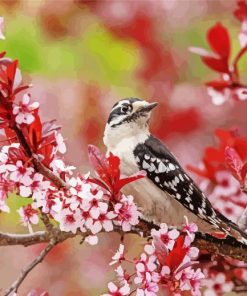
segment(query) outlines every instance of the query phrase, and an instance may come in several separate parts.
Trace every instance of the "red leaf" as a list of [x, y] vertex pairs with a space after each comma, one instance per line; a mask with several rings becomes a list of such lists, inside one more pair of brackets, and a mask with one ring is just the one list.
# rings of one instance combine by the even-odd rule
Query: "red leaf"
[[24, 152], [21, 148], [10, 147], [8, 151], [9, 159], [15, 163], [16, 163], [17, 160], [21, 160], [25, 162], [27, 161], [27, 158]]
[[230, 53], [230, 41], [229, 34], [227, 28], [222, 25], [221, 23], [217, 23], [217, 24], [208, 30], [207, 34], [207, 38], [210, 45], [210, 46], [214, 52], [218, 53], [220, 57], [225, 58], [228, 60]]
[[183, 261], [185, 256], [186, 255], [188, 251], [186, 247], [184, 247], [184, 236], [180, 235], [177, 239], [174, 247], [171, 252], [170, 252], [166, 258], [166, 265], [170, 268], [171, 272], [177, 271], [176, 270]]
[[3, 58], [5, 56], [6, 52], [7, 51], [4, 51], [0, 53], [0, 58]]
[[110, 156], [107, 158], [108, 162], [108, 174], [113, 178], [115, 182], [119, 180], [120, 178], [120, 161], [119, 157], [115, 156], [111, 153], [110, 152]]
[[122, 188], [123, 187], [128, 184], [137, 180], [145, 177], [146, 176], [146, 172], [144, 171], [139, 171], [139, 172], [135, 174], [125, 178], [121, 179], [117, 182], [117, 189], [120, 191]]
[[239, 155], [235, 149], [231, 147], [227, 146], [225, 149], [225, 161], [227, 165], [235, 177], [240, 181], [242, 180], [241, 172], [243, 165], [243, 163]]
[[107, 159], [100, 151], [97, 147], [93, 145], [89, 145], [88, 148], [88, 152], [89, 160], [94, 169], [102, 180], [106, 183], [106, 184], [111, 186], [111, 175], [109, 178], [108, 169], [108, 163]]
[[42, 126], [39, 115], [37, 114], [35, 114], [35, 119], [31, 124], [29, 127], [29, 132], [28, 130], [29, 137], [29, 141], [31, 145], [34, 149], [35, 150], [37, 149], [41, 141], [42, 137]]
[[228, 62], [226, 58], [218, 59], [210, 57], [201, 57], [202, 61], [210, 68], [218, 72], [225, 73], [229, 73], [229, 71]]
[[31, 86], [25, 85], [27, 86], [21, 86], [15, 89], [13, 93], [13, 95], [15, 95], [24, 90], [29, 88]]
[[16, 60], [12, 62], [7, 65], [7, 67], [6, 71], [9, 83], [11, 83], [11, 87], [14, 81], [15, 76], [18, 63], [18, 60]]
[[[120, 159], [116, 156], [114, 156], [111, 152], [109, 157], [107, 158], [102, 154], [98, 148], [92, 145], [89, 145], [88, 148], [89, 161], [99, 176], [102, 181], [107, 185], [108, 189], [115, 198], [118, 194], [122, 187], [129, 183], [144, 177], [143, 171], [132, 176], [127, 177], [123, 178], [120, 178]], [[99, 185], [105, 188], [107, 187], [101, 185], [103, 184], [96, 183]], [[92, 182], [97, 183], [95, 181]]]
[[247, 20], [247, 6], [246, 1], [242, 0], [238, 1], [238, 6], [234, 12], [235, 13], [233, 13], [236, 18], [241, 22], [244, 22], [242, 21]]
[[210, 81], [206, 83], [206, 86], [211, 87], [212, 87], [217, 90], [220, 91], [228, 87], [231, 87], [232, 86], [231, 82], [227, 81], [222, 81], [224, 80], [219, 81], [213, 80], [215, 81]]

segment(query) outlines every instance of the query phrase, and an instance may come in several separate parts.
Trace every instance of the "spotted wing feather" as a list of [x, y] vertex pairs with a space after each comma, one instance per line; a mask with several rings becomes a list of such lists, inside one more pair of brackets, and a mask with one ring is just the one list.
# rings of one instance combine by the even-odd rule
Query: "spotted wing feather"
[[173, 197], [190, 211], [205, 221], [241, 241], [245, 241], [247, 238], [246, 234], [238, 228], [238, 226], [218, 212], [213, 207], [210, 202], [194, 182], [183, 169], [175, 158], [171, 153], [159, 140], [152, 136], [150, 136], [144, 143], [137, 146], [134, 151], [134, 155], [139, 168], [147, 172], [147, 177], [162, 190], [169, 193], [169, 195]]

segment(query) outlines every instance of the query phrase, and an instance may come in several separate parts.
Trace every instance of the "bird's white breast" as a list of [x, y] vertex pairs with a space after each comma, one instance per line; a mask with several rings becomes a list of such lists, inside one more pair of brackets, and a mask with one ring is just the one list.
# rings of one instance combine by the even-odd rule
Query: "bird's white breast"
[[[145, 218], [158, 223], [164, 222], [171, 226], [181, 227], [184, 221], [184, 216], [187, 216], [190, 222], [196, 223], [201, 231], [206, 232], [210, 230], [210, 226], [187, 209], [167, 193], [163, 191], [150, 180], [146, 176], [145, 178], [138, 180], [127, 185], [123, 189], [123, 193], [127, 195], [132, 195], [137, 204], [141, 208]], [[121, 174], [130, 175], [139, 171], [133, 152], [136, 146], [140, 143], [144, 143], [149, 136], [150, 135], [145, 134], [141, 135], [133, 136], [122, 139], [108, 150], [108, 154], [110, 152], [119, 157], [121, 161], [120, 164]]]

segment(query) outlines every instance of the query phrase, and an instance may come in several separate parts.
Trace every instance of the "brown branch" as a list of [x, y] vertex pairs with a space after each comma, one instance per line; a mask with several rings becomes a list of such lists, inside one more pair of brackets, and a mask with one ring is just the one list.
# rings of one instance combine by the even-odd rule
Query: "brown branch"
[[23, 269], [15, 282], [11, 285], [9, 289], [8, 289], [4, 292], [4, 296], [7, 296], [11, 294], [12, 292], [17, 293], [18, 288], [27, 276], [36, 266], [37, 265], [42, 262], [45, 257], [52, 249], [56, 244], [57, 243], [55, 239], [52, 239], [46, 247], [42, 251], [39, 256], [34, 259], [28, 266]]
[[18, 125], [15, 125], [12, 127], [16, 134], [19, 141], [21, 145], [24, 149], [26, 154], [31, 160], [37, 172], [38, 172], [44, 176], [52, 182], [53, 182], [53, 184], [59, 188], [63, 188], [68, 186], [67, 185], [60, 177], [56, 175], [39, 160], [37, 155], [33, 153], [21, 130], [16, 126]]
[[32, 234], [14, 234], [4, 233], [0, 233], [0, 246], [4, 246], [19, 245], [28, 246], [36, 244], [43, 243], [49, 241], [49, 236], [47, 232], [43, 231], [39, 231]]
[[[243, 261], [247, 263], [247, 246], [240, 243], [233, 238], [229, 237], [225, 239], [219, 239], [209, 235], [210, 234], [203, 234], [197, 231], [193, 245], [197, 247], [201, 250], [206, 250], [212, 254], [227, 256]], [[75, 234], [68, 232], [64, 232], [59, 229], [54, 227], [52, 230], [52, 233], [42, 231], [31, 234], [12, 234], [0, 233], [0, 246], [17, 245], [29, 246], [32, 245], [47, 242], [49, 241], [51, 237], [56, 239], [57, 243], [58, 243], [78, 235], [82, 237], [83, 241], [90, 233], [89, 231], [84, 233], [79, 231]], [[155, 228], [159, 228], [159, 226], [150, 222], [144, 220], [140, 220], [142, 221], [128, 233], [136, 234], [143, 237], [150, 237], [151, 229]], [[115, 226], [113, 231], [123, 234], [122, 230], [120, 226]]]

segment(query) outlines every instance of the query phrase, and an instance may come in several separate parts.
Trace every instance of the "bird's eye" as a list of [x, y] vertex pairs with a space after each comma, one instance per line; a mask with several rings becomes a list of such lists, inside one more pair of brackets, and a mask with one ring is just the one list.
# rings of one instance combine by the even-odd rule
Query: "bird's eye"
[[131, 110], [131, 109], [130, 105], [126, 106], [128, 105], [125, 105], [121, 107], [121, 111], [124, 113], [126, 113]]

